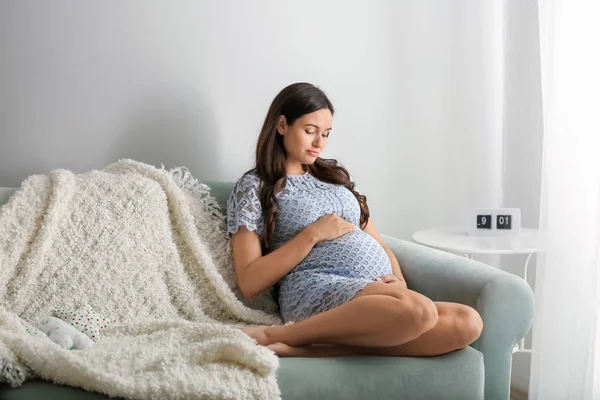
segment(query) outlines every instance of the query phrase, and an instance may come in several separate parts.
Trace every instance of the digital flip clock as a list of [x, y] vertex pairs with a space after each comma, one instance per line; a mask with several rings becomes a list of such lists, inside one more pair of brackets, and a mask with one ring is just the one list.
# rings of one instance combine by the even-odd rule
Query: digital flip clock
[[469, 222], [469, 234], [473, 236], [503, 236], [518, 235], [521, 231], [521, 210], [517, 208], [477, 208], [471, 210], [471, 216]]

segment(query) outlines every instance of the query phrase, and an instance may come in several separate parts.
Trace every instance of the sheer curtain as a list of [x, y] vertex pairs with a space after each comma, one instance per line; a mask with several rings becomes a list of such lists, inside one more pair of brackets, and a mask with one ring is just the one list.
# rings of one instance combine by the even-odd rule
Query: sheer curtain
[[540, 226], [546, 233], [547, 251], [539, 258], [536, 283], [536, 312], [533, 331], [533, 347], [529, 398], [536, 400], [557, 399], [600, 399], [600, 270], [600, 76], [600, 3], [596, 0], [582, 1], [578, 0], [550, 1], [540, 0], [539, 6], [544, 128], [543, 169]]

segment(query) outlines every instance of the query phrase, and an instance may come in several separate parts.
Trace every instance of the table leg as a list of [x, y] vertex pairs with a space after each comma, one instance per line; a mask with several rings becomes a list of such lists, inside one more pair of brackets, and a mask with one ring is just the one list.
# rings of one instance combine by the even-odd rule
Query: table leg
[[[513, 353], [517, 351], [522, 352], [531, 352], [530, 348], [529, 350], [524, 348], [524, 344], [525, 338], [522, 338], [517, 344], [513, 350]], [[528, 265], [532, 256], [533, 256], [533, 253], [530, 253], [527, 258], [525, 263], [524, 270], [524, 278], [525, 282], [527, 282], [528, 276]]]
[[530, 260], [533, 255], [533, 253], [530, 253], [527, 258], [526, 261], [524, 269], [524, 279], [527, 283], [528, 273], [528, 265]]

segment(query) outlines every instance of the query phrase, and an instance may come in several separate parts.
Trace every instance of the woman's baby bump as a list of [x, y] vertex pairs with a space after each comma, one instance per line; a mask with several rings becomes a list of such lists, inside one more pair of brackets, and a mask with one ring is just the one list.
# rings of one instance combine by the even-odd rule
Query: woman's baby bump
[[372, 236], [358, 229], [336, 239], [322, 242], [316, 245], [302, 262], [292, 272], [297, 271], [313, 270], [316, 272], [327, 273], [354, 278], [374, 279], [380, 276], [392, 273], [391, 264], [388, 255], [380, 244]]

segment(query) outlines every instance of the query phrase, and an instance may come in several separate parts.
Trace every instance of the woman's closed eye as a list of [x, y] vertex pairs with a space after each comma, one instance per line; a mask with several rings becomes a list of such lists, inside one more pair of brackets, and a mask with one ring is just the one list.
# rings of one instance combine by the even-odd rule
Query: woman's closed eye
[[[325, 138], [328, 138], [329, 136], [329, 132], [327, 133], [323, 133], [321, 136]], [[314, 131], [310, 131], [306, 130], [305, 132], [310, 135], [317, 133]]]

